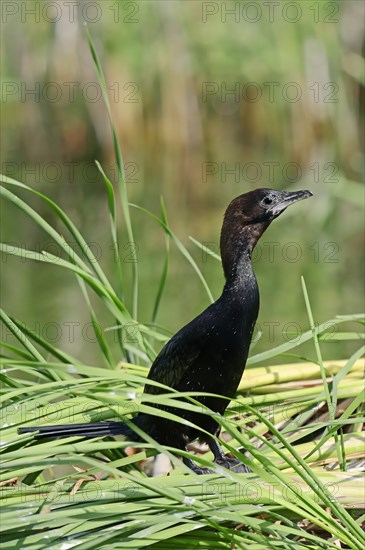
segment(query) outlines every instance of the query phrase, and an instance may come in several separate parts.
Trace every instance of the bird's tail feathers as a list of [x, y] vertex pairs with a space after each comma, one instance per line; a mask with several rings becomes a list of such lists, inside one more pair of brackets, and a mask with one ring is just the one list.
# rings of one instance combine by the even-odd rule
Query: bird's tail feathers
[[72, 437], [76, 436], [90, 438], [120, 435], [129, 436], [134, 440], [136, 439], [136, 435], [133, 431], [133, 429], [126, 424], [121, 422], [105, 421], [99, 422], [77, 424], [23, 427], [18, 429], [18, 433], [22, 434], [36, 432], [34, 436], [38, 439], [52, 438], [53, 439]]

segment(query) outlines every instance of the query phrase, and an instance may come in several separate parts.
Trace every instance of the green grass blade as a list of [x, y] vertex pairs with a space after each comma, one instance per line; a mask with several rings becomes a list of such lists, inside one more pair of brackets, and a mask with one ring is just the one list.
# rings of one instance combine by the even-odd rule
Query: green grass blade
[[14, 336], [24, 347], [35, 360], [42, 362], [46, 361], [37, 349], [30, 341], [27, 337], [24, 328], [19, 327], [17, 323], [16, 323], [6, 314], [4, 310], [0, 309], [0, 319], [8, 329]]
[[[103, 284], [111, 288], [110, 284], [105, 276], [89, 246], [79, 231], [70, 219], [56, 203], [43, 194], [26, 185], [6, 176], [0, 176], [3, 182], [22, 188], [34, 194], [39, 197], [48, 204], [69, 231], [87, 258], [91, 268], [95, 273]], [[84, 269], [89, 270], [89, 268], [81, 259], [71, 247], [69, 247], [64, 238], [60, 235], [31, 208], [22, 201], [15, 195], [4, 192], [4, 195], [10, 200], [18, 206], [26, 213], [33, 218], [33, 220], [55, 240], [59, 246], [65, 250], [70, 259], [74, 260], [77, 265]]]
[[117, 282], [116, 284], [117, 294], [119, 289], [121, 299], [123, 299], [123, 273], [121, 267], [121, 261], [119, 253], [118, 238], [117, 225], [116, 214], [115, 195], [113, 185], [110, 180], [106, 175], [103, 169], [98, 161], [96, 161], [96, 165], [103, 178], [107, 192], [109, 212], [110, 227], [111, 231], [113, 249], [114, 257], [114, 261], [116, 268]]
[[[127, 190], [124, 167], [123, 158], [116, 131], [113, 120], [106, 84], [104, 73], [102, 68], [90, 34], [88, 30], [86, 30], [89, 47], [94, 63], [103, 97], [107, 110], [111, 127], [118, 172], [118, 182], [121, 202], [121, 206], [126, 226], [129, 243], [135, 244], [129, 208], [128, 194]], [[132, 262], [132, 315], [136, 320], [138, 316], [138, 266], [137, 262]]]
[[[317, 329], [315, 325], [305, 282], [303, 277], [301, 277], [301, 282], [309, 321], [313, 336], [313, 340], [318, 362], [320, 366], [324, 393], [328, 408], [329, 417], [332, 422], [335, 417], [335, 407], [334, 403], [337, 403], [337, 386], [332, 386], [333, 399], [331, 395], [327, 381], [327, 374], [324, 367], [319, 342]], [[335, 442], [338, 456], [338, 460], [340, 464], [344, 464], [344, 459], [342, 455], [342, 451], [340, 443], [338, 439], [337, 431], [333, 434]]]
[[159, 224], [167, 233], [171, 238], [175, 244], [177, 248], [188, 261], [193, 268], [196, 273], [201, 281], [207, 293], [209, 299], [212, 304], [214, 302], [214, 298], [204, 277], [195, 261], [191, 255], [183, 244], [174, 233], [171, 228], [166, 221], [164, 221], [146, 209], [141, 207], [138, 205], [130, 203], [130, 207], [131, 206], [143, 212]]
[[[151, 322], [155, 323], [159, 309], [162, 297], [166, 284], [169, 266], [170, 239], [169, 235], [165, 230], [165, 253], [163, 266], [158, 288], [153, 310]], [[164, 224], [167, 225], [167, 219], [165, 207], [161, 197], [161, 219]]]
[[[286, 342], [267, 351], [249, 357], [246, 366], [250, 367], [250, 366], [273, 358], [277, 356], [286, 354], [287, 352], [312, 339], [313, 337], [313, 331], [311, 327], [309, 330], [304, 332], [300, 337], [292, 341]], [[326, 331], [330, 328], [332, 330], [338, 325], [347, 322], [357, 321], [358, 322], [364, 318], [364, 314], [354, 314], [356, 315], [342, 316], [338, 316], [335, 318], [320, 324], [315, 327], [317, 336]]]

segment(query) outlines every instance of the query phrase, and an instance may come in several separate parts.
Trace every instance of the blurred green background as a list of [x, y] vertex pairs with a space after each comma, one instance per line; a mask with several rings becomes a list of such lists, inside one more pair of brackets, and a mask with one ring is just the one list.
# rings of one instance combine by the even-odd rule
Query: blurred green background
[[[123, 150], [130, 201], [159, 214], [161, 194], [165, 200], [170, 225], [194, 257], [217, 298], [224, 282], [220, 263], [206, 256], [188, 239], [191, 235], [217, 252], [223, 212], [232, 197], [256, 187], [309, 188], [316, 197], [293, 207], [271, 226], [260, 242], [255, 258], [255, 269], [260, 287], [261, 308], [254, 351], [265, 350], [294, 337], [309, 326], [299, 278], [305, 276], [316, 322], [363, 310], [363, 255], [364, 3], [360, 1], [331, 2], [215, 2], [155, 0], [132, 2], [28, 2], [2, 2], [2, 172], [35, 187], [60, 204], [78, 226], [112, 279], [114, 271], [105, 187], [93, 163], [97, 159], [114, 182], [116, 171], [110, 127], [85, 36], [84, 21], [92, 35], [106, 75], [113, 116]], [[54, 344], [89, 362], [100, 361], [87, 310], [75, 280], [64, 270], [7, 256], [2, 263], [2, 304], [4, 309]], [[165, 239], [160, 227], [136, 209], [132, 212], [136, 243], [125, 242], [121, 255], [126, 273], [130, 274], [133, 261], [137, 261], [140, 275], [138, 320], [149, 323], [163, 265]], [[172, 333], [210, 304], [204, 288], [180, 252], [172, 245], [168, 280], [157, 322]], [[2, 240], [29, 248], [57, 253], [37, 227], [13, 206], [2, 204]], [[325, 358], [341, 358], [353, 349], [351, 342], [327, 342], [321, 346]], [[51, 212], [28, 194], [21, 193], [49, 222], [55, 222]], [[114, 320], [100, 312], [105, 328], [112, 325]], [[130, 280], [127, 276], [125, 296], [129, 306]], [[120, 232], [126, 232], [120, 215]], [[314, 357], [310, 344], [306, 353]]]

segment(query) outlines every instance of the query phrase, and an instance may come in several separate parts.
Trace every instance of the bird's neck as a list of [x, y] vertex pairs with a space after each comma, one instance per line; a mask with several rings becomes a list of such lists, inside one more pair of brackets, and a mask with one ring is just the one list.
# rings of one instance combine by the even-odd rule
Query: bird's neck
[[225, 291], [236, 291], [251, 285], [256, 287], [256, 281], [252, 266], [252, 252], [258, 240], [269, 224], [261, 224], [249, 225], [237, 228], [227, 227], [223, 226], [221, 238], [221, 252], [223, 268], [226, 280]]
[[247, 254], [241, 254], [236, 260], [230, 267], [230, 268], [227, 272], [226, 277], [225, 290], [234, 291], [239, 291], [250, 283], [255, 286], [256, 281], [255, 276], [253, 270], [251, 259], [251, 255]]

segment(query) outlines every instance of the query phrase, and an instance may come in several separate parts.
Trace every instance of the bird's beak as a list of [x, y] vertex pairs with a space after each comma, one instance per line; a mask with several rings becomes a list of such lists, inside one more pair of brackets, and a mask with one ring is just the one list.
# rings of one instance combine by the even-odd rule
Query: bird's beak
[[302, 190], [290, 192], [284, 191], [281, 199], [273, 206], [271, 210], [274, 215], [277, 215], [284, 211], [288, 206], [295, 203], [299, 201], [313, 196], [313, 193], [308, 190]]

